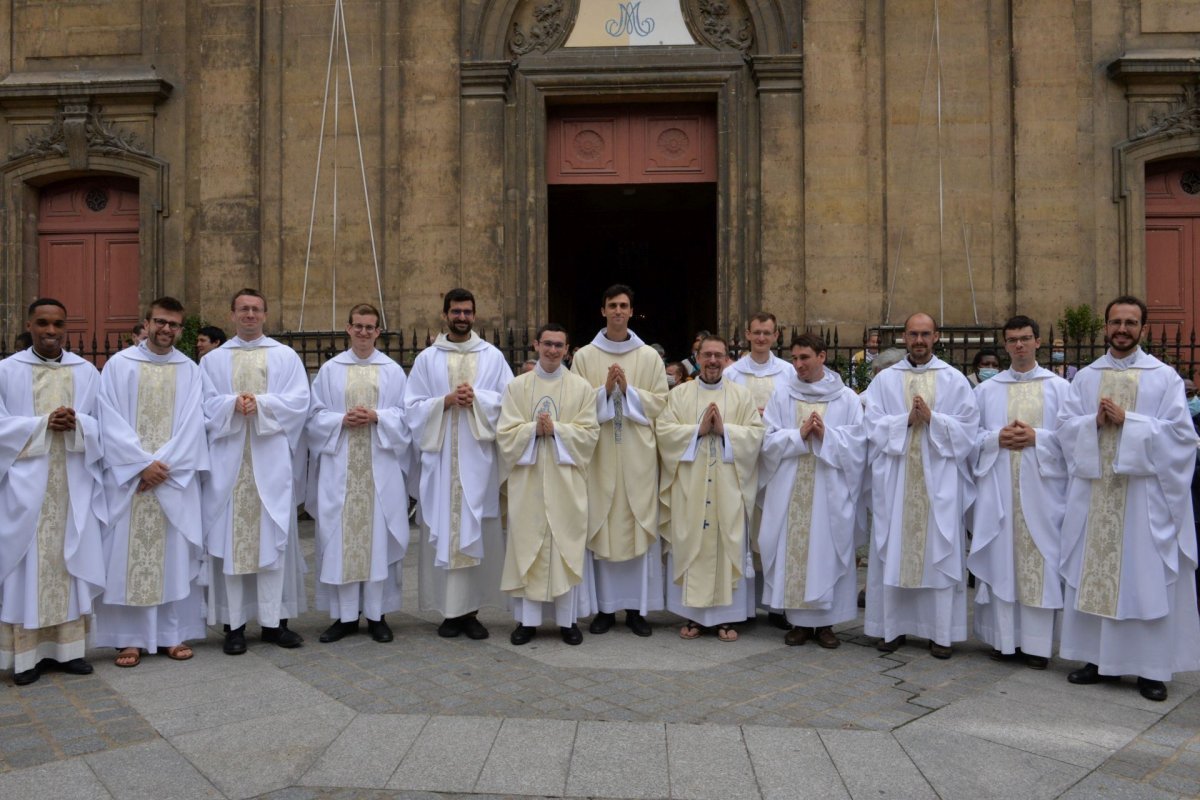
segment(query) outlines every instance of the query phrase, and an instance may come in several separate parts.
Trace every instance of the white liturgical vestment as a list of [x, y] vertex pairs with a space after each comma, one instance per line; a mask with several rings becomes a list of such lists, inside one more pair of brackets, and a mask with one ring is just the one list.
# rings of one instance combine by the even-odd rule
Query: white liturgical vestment
[[[1200, 669], [1200, 629], [1195, 596], [1196, 542], [1190, 494], [1197, 439], [1186, 404], [1182, 382], [1174, 369], [1139, 349], [1124, 360], [1108, 354], [1077, 372], [1060, 415], [1059, 437], [1070, 478], [1061, 547], [1065, 591], [1060, 656], [1093, 663], [1103, 675], [1134, 675], [1153, 680], [1169, 681], [1173, 673]], [[1126, 412], [1123, 426], [1096, 426], [1101, 397], [1109, 397]]]

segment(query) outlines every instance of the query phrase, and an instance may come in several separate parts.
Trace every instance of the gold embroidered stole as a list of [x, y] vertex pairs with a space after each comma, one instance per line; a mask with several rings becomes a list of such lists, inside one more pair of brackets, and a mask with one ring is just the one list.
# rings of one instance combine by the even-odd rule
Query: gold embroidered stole
[[[66, 462], [66, 432], [51, 431], [47, 485], [38, 520], [36, 536], [39, 627], [44, 628], [65, 623], [69, 615], [70, 579], [65, 560], [65, 536], [69, 515], [70, 501]], [[34, 413], [38, 416], [48, 415], [60, 407], [74, 407], [74, 375], [72, 369], [55, 365], [33, 365], [33, 389]]]
[[[251, 441], [252, 418], [246, 417], [245, 436], [241, 463], [233, 492], [232, 574], [251, 574], [259, 571], [262, 503], [254, 477]], [[232, 351], [232, 387], [235, 394], [248, 393], [255, 395], [267, 393], [267, 348], [237, 348]]]
[[[1085, 548], [1075, 608], [1082, 612], [1112, 618], [1116, 616], [1123, 554], [1124, 521], [1128, 476], [1114, 474], [1113, 467], [1121, 433], [1120, 426], [1104, 425], [1098, 430], [1100, 463], [1100, 478], [1093, 481], [1085, 537]], [[1137, 369], [1120, 370], [1104, 369], [1102, 373], [1099, 390], [1099, 397], [1108, 397], [1121, 408], [1128, 411], [1136, 406], [1138, 385], [1142, 371]]]
[[[1020, 482], [1022, 451], [1009, 449], [1010, 475], [1011, 480], [1014, 560], [1017, 601], [1022, 605], [1042, 608], [1044, 583], [1044, 558], [1033, 540], [1023, 512]], [[1018, 381], [1009, 385], [1007, 395], [1007, 406], [1008, 422], [1020, 421], [1034, 428], [1040, 428], [1043, 422], [1044, 400], [1042, 381]]]
[[[363, 582], [370, 580], [373, 533], [375, 490], [373, 475], [372, 448], [373, 426], [364, 425], [348, 429], [346, 477], [342, 516], [342, 583]], [[359, 406], [376, 410], [379, 400], [378, 367], [374, 365], [352, 365], [348, 366], [345, 383], [345, 409], [349, 410]]]
[[[450, 450], [451, 463], [450, 468], [450, 518], [449, 569], [457, 569], [475, 567], [481, 560], [462, 552], [460, 544], [463, 497], [461, 481], [459, 457], [459, 424], [461, 415], [468, 412], [457, 406], [451, 406], [449, 423], [451, 439]], [[477, 368], [477, 354], [473, 352], [462, 352], [451, 350], [446, 352], [450, 386], [452, 391], [463, 383], [474, 384]]]
[[[798, 456], [796, 473], [788, 508], [785, 562], [785, 584], [784, 607], [790, 609], [812, 608], [812, 604], [805, 603], [805, 596], [808, 566], [810, 534], [812, 525], [812, 510], [815, 487], [817, 459], [811, 450]], [[801, 428], [805, 421], [815, 412], [823, 419], [829, 403], [810, 403], [796, 400], [796, 428]]]
[[[136, 492], [131, 502], [128, 539], [125, 600], [129, 606], [154, 606], [162, 603], [164, 576], [165, 540], [168, 522], [155, 491]], [[154, 453], [170, 440], [172, 431], [176, 385], [176, 368], [174, 364], [141, 362], [139, 366], [138, 391], [135, 428], [143, 450]]]
[[[901, 545], [900, 586], [904, 588], [919, 588], [924, 582], [926, 543], [931, 508], [926, 486], [921, 444], [928, 438], [928, 425], [921, 424], [911, 427], [906, 458]], [[935, 408], [936, 371], [931, 369], [920, 372], [904, 371], [904, 390], [907, 411], [911, 412], [914, 397], [921, 396], [931, 411]]]
[[745, 386], [750, 391], [755, 407], [759, 410], [761, 414], [771, 397], [774, 389], [774, 376], [769, 376], [761, 377], [753, 375], [745, 375]]

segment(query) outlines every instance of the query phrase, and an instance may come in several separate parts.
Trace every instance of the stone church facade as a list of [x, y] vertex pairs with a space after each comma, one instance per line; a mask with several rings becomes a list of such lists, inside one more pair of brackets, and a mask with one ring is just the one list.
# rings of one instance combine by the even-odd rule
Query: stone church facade
[[599, 326], [599, 289], [618, 280], [635, 285], [641, 325], [677, 348], [699, 327], [733, 330], [762, 307], [791, 324], [862, 329], [926, 309], [953, 325], [991, 325], [1018, 311], [1051, 322], [1067, 304], [1100, 303], [1123, 290], [1150, 296], [1156, 320], [1189, 329], [1200, 306], [1195, 270], [1200, 258], [1200, 8], [1164, 0], [342, 0], [0, 0], [0, 123], [0, 324], [7, 342], [21, 329], [23, 306], [37, 294], [63, 294], [78, 330], [126, 330], [147, 300], [167, 292], [221, 325], [232, 288], [258, 285], [270, 299], [273, 330], [337, 328], [351, 302], [381, 300], [391, 328], [436, 329], [444, 290], [464, 284], [478, 296], [480, 325], [523, 328], [556, 317], [587, 336]]

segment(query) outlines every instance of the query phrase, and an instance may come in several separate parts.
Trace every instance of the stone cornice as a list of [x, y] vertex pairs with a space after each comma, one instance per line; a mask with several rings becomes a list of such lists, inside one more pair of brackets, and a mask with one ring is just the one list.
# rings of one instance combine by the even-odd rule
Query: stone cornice
[[803, 88], [803, 57], [800, 53], [786, 55], [756, 55], [749, 59], [753, 76], [760, 93], [784, 92], [801, 92]]
[[505, 98], [512, 76], [514, 66], [512, 61], [482, 61], [478, 62], [463, 62], [460, 67], [460, 93], [462, 97], [485, 98]]
[[1197, 80], [1200, 76], [1200, 50], [1186, 49], [1164, 50], [1129, 51], [1108, 65], [1107, 72], [1110, 78], [1126, 85], [1141, 84], [1178, 84]]

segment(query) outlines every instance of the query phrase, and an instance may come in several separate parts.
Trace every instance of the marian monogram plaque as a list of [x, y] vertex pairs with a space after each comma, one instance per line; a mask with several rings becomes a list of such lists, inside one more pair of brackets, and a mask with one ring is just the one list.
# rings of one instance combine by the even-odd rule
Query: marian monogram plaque
[[696, 44], [685, 23], [680, 0], [580, 0], [578, 15], [570, 35], [565, 47], [616, 47]]

